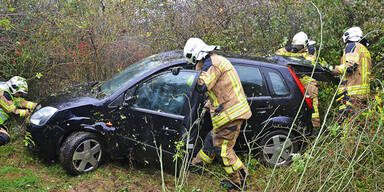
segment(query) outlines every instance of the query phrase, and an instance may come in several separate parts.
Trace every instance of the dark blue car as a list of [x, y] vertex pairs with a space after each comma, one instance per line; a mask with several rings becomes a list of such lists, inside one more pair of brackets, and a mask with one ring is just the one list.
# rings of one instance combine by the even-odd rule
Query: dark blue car
[[[170, 51], [151, 56], [131, 65], [107, 81], [87, 83], [69, 88], [50, 96], [40, 103], [39, 109], [34, 112], [27, 127], [27, 133], [26, 138], [29, 142], [29, 148], [35, 151], [44, 159], [50, 161], [59, 161], [70, 174], [80, 174], [97, 169], [103, 157], [109, 157], [115, 159], [131, 158], [136, 161], [152, 165], [158, 165], [159, 161], [158, 150], [161, 145], [162, 155], [162, 161], [165, 169], [173, 169], [177, 145], [185, 146], [188, 153], [192, 156], [198, 151], [202, 140], [212, 127], [208, 113], [201, 117], [202, 106], [204, 102], [204, 95], [198, 94], [195, 90], [196, 84], [200, 71], [193, 70], [193, 66], [186, 63], [182, 51]], [[287, 64], [278, 64], [264, 58], [246, 58], [227, 56], [238, 72], [253, 114], [251, 118], [245, 123], [235, 147], [236, 152], [248, 152], [249, 150], [265, 164], [281, 166], [289, 162], [292, 154], [300, 152], [303, 142], [307, 136], [311, 135], [312, 129], [311, 117], [312, 107], [311, 99], [304, 96], [305, 89], [295, 74]], [[288, 132], [298, 111], [299, 115], [293, 126], [293, 130], [288, 138]], [[287, 141], [281, 156], [279, 157], [283, 142]], [[304, 104], [299, 112], [299, 108], [304, 97]]]

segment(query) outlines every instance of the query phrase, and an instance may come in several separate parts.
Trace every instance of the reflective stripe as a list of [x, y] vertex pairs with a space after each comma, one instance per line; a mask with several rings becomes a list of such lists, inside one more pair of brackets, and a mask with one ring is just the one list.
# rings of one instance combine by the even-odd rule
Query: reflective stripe
[[13, 104], [9, 106], [2, 100], [0, 98], [0, 105], [4, 107], [7, 111], [10, 111], [16, 108], [17, 107]]
[[219, 105], [217, 98], [214, 93], [213, 93], [210, 89], [207, 93], [213, 102], [213, 106], [216, 107], [220, 106]]
[[232, 168], [233, 167], [224, 167], [224, 171], [225, 170], [227, 174], [232, 174], [234, 172]]
[[220, 71], [224, 70], [223, 69], [227, 64], [227, 60], [226, 60], [222, 62], [219, 67]]
[[237, 159], [236, 163], [232, 166], [234, 171], [238, 170], [241, 166], [242, 164], [241, 160], [238, 158]]
[[312, 118], [319, 118], [319, 113], [312, 113]]
[[241, 115], [247, 111], [250, 110], [249, 106], [246, 100], [243, 101], [229, 108], [223, 112], [216, 116], [212, 118], [213, 129], [219, 128], [220, 127], [231, 120]]
[[8, 117], [3, 114], [5, 113], [1, 108], [0, 110], [0, 117], [3, 121], [2, 122], [6, 121], [8, 118]]
[[306, 75], [299, 80], [301, 81], [303, 85], [307, 85], [309, 83], [316, 80], [314, 80], [314, 79]]
[[345, 108], [347, 107], [343, 104], [344, 105], [339, 106], [339, 110], [347, 109]]
[[31, 109], [32, 111], [33, 103], [34, 102], [27, 102], [27, 109]]
[[214, 158], [211, 158], [207, 155], [201, 150], [199, 152], [200, 157], [204, 160], [204, 162], [208, 163], [212, 163], [213, 159]]
[[223, 160], [223, 164], [226, 166], [230, 165], [229, 164], [228, 160], [226, 156], [226, 152], [227, 148], [228, 140], [223, 140], [222, 146], [221, 149], [221, 156]]
[[239, 100], [239, 101], [243, 101], [244, 99], [244, 98], [241, 93], [241, 88], [235, 77], [235, 76], [232, 70], [228, 72], [229, 77], [232, 83], [233, 89], [237, 96]]
[[201, 76], [201, 77], [207, 86], [214, 80], [216, 76], [215, 77], [215, 73], [212, 73], [211, 75], [207, 77]]
[[22, 117], [26, 115], [26, 110], [20, 110], [20, 117]]
[[314, 105], [313, 107], [314, 109], [314, 113], [312, 113], [312, 118], [319, 118], [319, 114], [318, 107]]

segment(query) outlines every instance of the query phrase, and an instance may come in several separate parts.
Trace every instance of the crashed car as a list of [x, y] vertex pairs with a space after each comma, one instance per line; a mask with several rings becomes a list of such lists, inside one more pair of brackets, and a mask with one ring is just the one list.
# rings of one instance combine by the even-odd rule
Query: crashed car
[[[174, 169], [174, 158], [180, 143], [187, 148], [186, 152], [192, 156], [197, 153], [205, 136], [213, 128], [208, 113], [202, 113], [202, 106], [206, 97], [196, 92], [196, 84], [200, 71], [193, 70], [194, 66], [187, 64], [182, 51], [170, 51], [148, 57], [130, 66], [106, 81], [86, 83], [69, 88], [48, 97], [40, 103], [39, 108], [33, 113], [27, 126], [26, 140], [30, 149], [38, 153], [40, 157], [51, 162], [60, 162], [69, 174], [76, 175], [85, 173], [97, 169], [103, 158], [122, 159], [131, 158], [135, 161], [157, 166], [160, 162], [158, 153], [161, 148], [162, 163], [165, 169]], [[235, 148], [236, 152], [251, 152], [265, 164], [272, 166], [281, 166], [290, 162], [292, 154], [300, 152], [306, 137], [311, 135], [313, 127], [311, 122], [312, 100], [304, 95], [305, 89], [291, 68], [285, 64], [278, 64], [265, 58], [248, 58], [227, 56], [238, 72], [253, 115], [243, 126]], [[300, 105], [304, 98], [304, 103], [300, 110]], [[288, 134], [292, 126], [292, 131]], [[294, 122], [297, 113], [297, 118]]]

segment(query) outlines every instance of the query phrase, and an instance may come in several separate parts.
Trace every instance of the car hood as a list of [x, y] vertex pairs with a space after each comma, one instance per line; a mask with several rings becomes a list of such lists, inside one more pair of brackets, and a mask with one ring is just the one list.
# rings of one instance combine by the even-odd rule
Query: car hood
[[86, 83], [80, 84], [66, 88], [60, 91], [50, 95], [41, 101], [40, 103], [42, 107], [49, 106], [51, 106], [56, 108], [60, 110], [63, 109], [79, 106], [91, 104], [93, 104], [99, 100], [94, 97], [96, 96], [92, 93], [95, 91], [93, 88], [96, 83], [97, 85], [97, 82], [90, 82]]

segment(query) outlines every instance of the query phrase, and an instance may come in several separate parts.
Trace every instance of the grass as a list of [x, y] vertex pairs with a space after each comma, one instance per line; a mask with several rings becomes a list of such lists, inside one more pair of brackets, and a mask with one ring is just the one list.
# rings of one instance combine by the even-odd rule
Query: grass
[[[376, 95], [375, 102], [362, 112], [359, 118], [351, 120], [348, 139], [340, 140], [341, 132], [333, 120], [325, 123], [325, 129], [314, 146], [314, 141], [310, 141], [308, 148], [302, 156], [297, 156], [292, 164], [275, 170], [263, 166], [254, 158], [241, 155], [241, 159], [247, 164], [246, 160], [249, 159], [249, 166], [248, 191], [384, 191], [384, 135], [383, 131], [384, 113], [381, 100], [382, 95]], [[227, 190], [219, 186], [219, 182], [226, 175], [218, 163], [212, 165], [209, 170], [201, 175], [191, 174], [186, 174], [186, 182], [181, 187], [175, 184], [175, 176], [165, 173], [163, 181], [160, 169], [149, 168], [144, 165], [135, 164], [131, 165], [128, 160], [114, 161], [105, 162], [100, 168], [93, 172], [77, 176], [69, 176], [59, 164], [49, 166], [40, 160], [37, 155], [30, 152], [24, 147], [23, 138], [23, 125], [10, 128], [11, 143], [0, 147], [0, 191], [51, 191], [55, 192], [68, 191], [133, 191], [170, 191], [196, 191], [218, 192]]]

